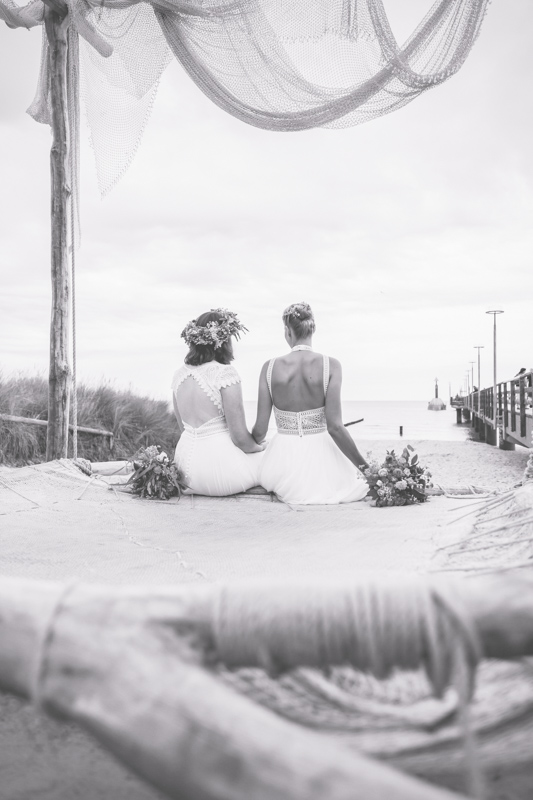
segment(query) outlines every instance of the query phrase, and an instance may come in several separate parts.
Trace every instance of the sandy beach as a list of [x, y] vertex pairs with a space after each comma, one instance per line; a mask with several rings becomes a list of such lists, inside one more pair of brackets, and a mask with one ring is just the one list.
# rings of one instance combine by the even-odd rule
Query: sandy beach
[[529, 450], [517, 446], [515, 451], [505, 451], [487, 444], [468, 439], [463, 442], [449, 441], [418, 441], [405, 439], [405, 441], [380, 441], [356, 440], [359, 450], [366, 455], [370, 450], [377, 461], [382, 461], [387, 451], [394, 449], [397, 453], [410, 443], [419, 455], [421, 463], [427, 466], [433, 474], [434, 483], [442, 486], [471, 485], [494, 489], [508, 488], [522, 479], [529, 454]]
[[[470, 529], [470, 518], [456, 519], [468, 502], [438, 495], [423, 505], [376, 510], [368, 501], [339, 506], [291, 508], [264, 495], [217, 498], [191, 497], [165, 502], [142, 500], [112, 489], [100, 479], [90, 479], [69, 463], [54, 463], [16, 469], [0, 468], [0, 573], [8, 576], [60, 582], [73, 581], [106, 584], [162, 585], [234, 580], [256, 577], [289, 580], [295, 576], [337, 577], [342, 573], [394, 572], [407, 573], [439, 570], [434, 554], [441, 543], [466, 537]], [[79, 729], [50, 720], [15, 698], [3, 697], [0, 702], [0, 800], [26, 800], [38, 796], [40, 800], [155, 800], [161, 796], [126, 771]], [[435, 483], [446, 488], [474, 486], [488, 490], [501, 490], [517, 484], [523, 476], [529, 450], [504, 451], [472, 441], [454, 442], [412, 442], [422, 461], [433, 473]], [[372, 450], [375, 458], [382, 459], [387, 449], [399, 449], [398, 442], [358, 442], [361, 452]]]
[[[367, 501], [338, 506], [286, 506], [267, 495], [244, 495], [224, 498], [192, 497], [162, 501], [141, 500], [124, 491], [113, 489], [98, 475], [90, 479], [68, 461], [0, 471], [0, 526], [2, 530], [0, 574], [43, 579], [152, 584], [244, 578], [259, 574], [275, 577], [312, 571], [322, 576], [343, 569], [422, 571], [431, 567], [436, 538], [448, 523], [447, 510], [458, 502], [438, 495], [425, 504], [401, 508], [376, 509]], [[522, 480], [529, 450], [505, 451], [469, 440], [463, 442], [431, 441], [409, 442], [419, 455], [420, 463], [432, 471], [434, 485], [455, 495], [468, 492], [470, 487], [489, 492], [512, 488]], [[398, 441], [358, 441], [359, 450], [381, 461], [389, 449], [399, 450]]]

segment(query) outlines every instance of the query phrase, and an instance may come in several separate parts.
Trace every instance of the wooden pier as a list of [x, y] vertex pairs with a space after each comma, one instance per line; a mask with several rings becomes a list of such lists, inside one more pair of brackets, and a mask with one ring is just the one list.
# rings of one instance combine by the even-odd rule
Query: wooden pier
[[[511, 380], [497, 384], [495, 397], [494, 387], [483, 389], [453, 400], [452, 404], [456, 409], [457, 423], [468, 422], [473, 427], [481, 440], [493, 445], [499, 444], [500, 449], [514, 449], [517, 444], [528, 448], [533, 446], [533, 369]], [[494, 402], [496, 402], [496, 427], [494, 423], [495, 418]]]

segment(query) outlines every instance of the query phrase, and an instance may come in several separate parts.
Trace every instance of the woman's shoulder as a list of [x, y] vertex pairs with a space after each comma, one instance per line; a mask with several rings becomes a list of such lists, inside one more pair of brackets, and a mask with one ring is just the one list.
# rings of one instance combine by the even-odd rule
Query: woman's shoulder
[[176, 389], [180, 384], [189, 374], [190, 368], [187, 364], [184, 364], [176, 370], [173, 376], [171, 384], [172, 389]]
[[227, 387], [241, 382], [240, 375], [234, 366], [230, 364], [221, 364], [217, 362], [211, 362], [216, 365], [213, 371], [217, 386], [219, 389]]

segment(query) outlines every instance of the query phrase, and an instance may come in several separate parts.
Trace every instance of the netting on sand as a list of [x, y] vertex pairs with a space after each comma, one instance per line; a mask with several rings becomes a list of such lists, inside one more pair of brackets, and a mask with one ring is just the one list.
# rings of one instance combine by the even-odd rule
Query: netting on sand
[[[479, 33], [489, 0], [437, 0], [404, 43], [396, 41], [382, 0], [172, 0], [67, 0], [71, 34], [69, 69], [72, 75], [78, 70], [75, 39], [81, 37], [82, 88], [102, 193], [109, 190], [128, 166], [139, 143], [163, 71], [172, 58], [176, 58], [199, 88], [219, 107], [248, 124], [274, 131], [297, 131], [321, 126], [334, 127], [354, 125], [394, 111], [455, 74], [465, 61]], [[0, 16], [8, 25], [31, 27], [43, 23], [43, 3], [34, 0], [20, 9], [12, 0], [0, 0]], [[49, 51], [45, 35], [38, 91], [29, 113], [40, 122], [50, 122]]]

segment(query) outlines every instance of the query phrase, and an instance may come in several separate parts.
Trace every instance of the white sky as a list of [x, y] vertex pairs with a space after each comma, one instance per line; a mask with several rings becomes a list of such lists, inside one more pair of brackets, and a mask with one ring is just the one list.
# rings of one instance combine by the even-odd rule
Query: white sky
[[[469, 362], [477, 357], [474, 345], [482, 344], [482, 386], [491, 384], [492, 319], [483, 312], [496, 307], [506, 311], [498, 320], [499, 378], [508, 378], [533, 363], [531, 327], [533, 230], [532, 83], [531, 39], [533, 4], [530, 0], [493, 0], [479, 39], [467, 63], [455, 77], [391, 115], [358, 127], [282, 134], [258, 130], [233, 119], [208, 101], [174, 61], [165, 73], [141, 147], [127, 175], [103, 202], [99, 197], [93, 158], [85, 130], [82, 143], [82, 247], [78, 254], [77, 291], [78, 378], [95, 384], [102, 379], [159, 398], [169, 398], [169, 381], [187, 351], [179, 335], [186, 322], [211, 307], [230, 307], [251, 330], [236, 347], [236, 365], [242, 376], [245, 398], [253, 399], [262, 362], [285, 351], [280, 314], [287, 304], [304, 299], [312, 304], [317, 321], [316, 348], [342, 359], [345, 399], [429, 399], [433, 394], [433, 378], [439, 376], [443, 398], [462, 387]], [[0, 367], [5, 375], [17, 371], [47, 373], [50, 302], [49, 215], [49, 130], [24, 114], [34, 95], [40, 56], [40, 30], [10, 30], [0, 22]], [[430, 3], [426, 0], [394, 0], [393, 30], [404, 39]]]

